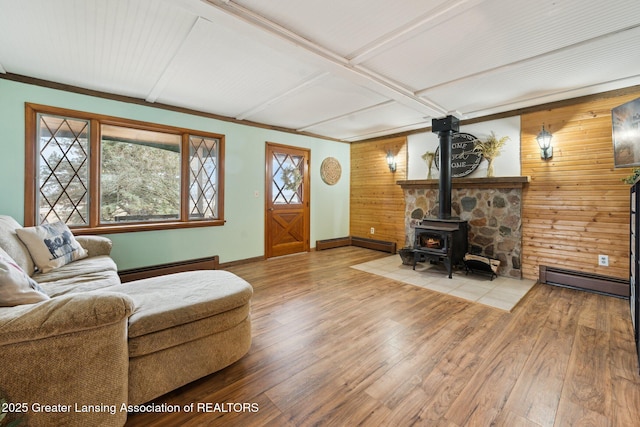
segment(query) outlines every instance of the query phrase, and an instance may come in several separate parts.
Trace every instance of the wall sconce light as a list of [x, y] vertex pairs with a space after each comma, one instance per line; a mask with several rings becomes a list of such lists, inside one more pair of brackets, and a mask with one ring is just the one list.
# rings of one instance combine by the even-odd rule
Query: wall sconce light
[[553, 155], [553, 148], [551, 145], [552, 134], [546, 131], [543, 123], [542, 129], [539, 133], [536, 138], [541, 151], [541, 158], [545, 160], [550, 159]]
[[396, 170], [396, 161], [394, 156], [391, 150], [389, 150], [387, 151], [386, 160], [388, 165], [391, 172], [395, 172]]

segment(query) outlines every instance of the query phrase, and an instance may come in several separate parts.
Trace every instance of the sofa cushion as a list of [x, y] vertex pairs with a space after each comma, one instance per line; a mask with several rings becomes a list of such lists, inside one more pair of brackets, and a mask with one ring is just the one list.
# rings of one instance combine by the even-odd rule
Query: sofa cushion
[[[99, 294], [87, 292], [50, 299], [42, 304], [32, 305], [24, 305], [10, 309], [0, 309], [0, 346], [16, 343], [29, 343], [33, 346], [38, 346], [34, 341], [102, 327], [106, 325], [116, 324], [128, 317], [133, 310], [133, 302], [124, 294], [103, 292]], [[43, 357], [51, 357], [42, 348]], [[59, 364], [65, 363], [62, 359]]]
[[202, 319], [134, 337], [129, 337], [128, 344], [130, 358], [142, 356], [150, 354], [184, 344], [184, 343], [197, 340], [232, 329], [248, 319], [250, 314], [250, 304], [247, 303], [243, 306], [210, 316]]
[[30, 276], [35, 272], [35, 265], [27, 248], [18, 237], [15, 231], [23, 227], [11, 216], [4, 215], [0, 215], [0, 248], [4, 249], [11, 258]]
[[117, 267], [114, 261], [109, 256], [104, 255], [100, 256], [86, 258], [67, 264], [64, 266], [46, 273], [37, 272], [32, 277], [39, 283], [52, 282], [71, 278], [90, 273], [106, 271], [117, 271]]
[[39, 283], [41, 287], [50, 297], [57, 297], [63, 295], [81, 293], [98, 290], [109, 289], [113, 286], [117, 286], [121, 283], [117, 272], [113, 271], [104, 271], [100, 272], [94, 272], [88, 273], [78, 276], [55, 281]]
[[115, 263], [109, 256], [104, 255], [86, 258], [68, 264], [64, 266], [46, 273], [35, 273], [33, 277], [45, 291], [49, 295], [53, 297], [73, 293], [83, 292], [110, 287], [121, 284], [120, 279], [117, 273], [117, 267]]
[[129, 339], [190, 323], [229, 311], [248, 304], [253, 293], [251, 285], [243, 279], [229, 272], [220, 270], [202, 270], [172, 274], [130, 282], [109, 288], [109, 292], [119, 292], [128, 295], [135, 303], [136, 308], [129, 320]]
[[5, 251], [0, 248], [0, 307], [11, 307], [19, 305], [37, 303], [43, 301], [48, 300], [49, 296], [45, 294], [35, 281], [21, 268], [15, 262]]
[[68, 227], [63, 222], [54, 222], [56, 223], [44, 224], [39, 226], [16, 229], [16, 233], [28, 249], [36, 265], [41, 272], [45, 273], [74, 261], [88, 257], [87, 251], [78, 243]]

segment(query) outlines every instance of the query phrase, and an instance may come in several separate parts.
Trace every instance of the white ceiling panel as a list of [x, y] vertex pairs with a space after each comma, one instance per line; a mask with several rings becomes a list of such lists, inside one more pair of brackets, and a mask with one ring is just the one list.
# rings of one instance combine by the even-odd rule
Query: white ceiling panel
[[75, 1], [71, 0], [31, 0], [27, 1], [0, 1], [0, 60], [7, 72], [108, 92], [139, 97], [143, 97], [167, 65], [196, 19], [193, 15], [162, 2], [131, 0], [120, 0], [111, 2], [96, 0]]
[[387, 99], [367, 89], [340, 78], [327, 76], [295, 92], [253, 115], [248, 116], [247, 119], [259, 122], [267, 122], [294, 129], [304, 128], [316, 123], [366, 108], [386, 101]]
[[0, 73], [14, 78], [31, 77], [166, 104], [348, 141], [354, 141], [429, 126], [431, 119], [455, 110], [460, 118], [474, 118], [582, 95], [636, 85], [640, 80], [640, 0], [625, 0], [411, 0], [396, 2], [377, 0], [55, 0], [0, 0]]
[[391, 129], [396, 133], [403, 132], [419, 128], [423, 128], [431, 125], [431, 121], [422, 116], [417, 112], [395, 102], [390, 102], [341, 117], [335, 120], [329, 121], [310, 127], [306, 131], [314, 133], [335, 135], [338, 139], [349, 141], [356, 141], [388, 134]]
[[[555, 100], [562, 100], [566, 93], [581, 91], [579, 95], [595, 94], [598, 89], [590, 84], [596, 80], [600, 85], [606, 82], [613, 83], [627, 78], [640, 76], [640, 55], [631, 54], [630, 46], [640, 46], [640, 27], [632, 30], [616, 34], [593, 42], [562, 50], [539, 59], [522, 62], [512, 66], [505, 67], [456, 82], [435, 87], [425, 91], [424, 95], [443, 105], [448, 105], [466, 112], [468, 118], [512, 108], [511, 104], [527, 102], [541, 103], [537, 100], [544, 97], [546, 103], [556, 94]], [[599, 58], [599, 65], [594, 68], [592, 58]]]
[[363, 63], [366, 67], [417, 90], [421, 90], [508, 64], [544, 55], [555, 50], [600, 37], [636, 25], [640, 24], [640, 2], [636, 0], [620, 0], [607, 2], [576, 0], [532, 2], [528, 0], [502, 0], [483, 2], [455, 17], [427, 30]]
[[[223, 25], [200, 18], [191, 33], [167, 70], [167, 82], [157, 98], [158, 102], [191, 106], [206, 111], [235, 117], [298, 84], [318, 73], [317, 67], [294, 56], [283, 54], [269, 46], [261, 44], [258, 37], [252, 37], [232, 31]], [[197, 82], [197, 84], [185, 84], [185, 82]]]
[[344, 57], [349, 57], [372, 42], [385, 38], [388, 34], [407, 27], [419, 18], [431, 14], [448, 1], [444, 0], [405, 0], [400, 4], [386, 0], [338, 0], [316, 1], [284, 0], [272, 0], [267, 2], [262, 0], [239, 0], [234, 3], [254, 11], [270, 20], [290, 29], [296, 33], [335, 52]]

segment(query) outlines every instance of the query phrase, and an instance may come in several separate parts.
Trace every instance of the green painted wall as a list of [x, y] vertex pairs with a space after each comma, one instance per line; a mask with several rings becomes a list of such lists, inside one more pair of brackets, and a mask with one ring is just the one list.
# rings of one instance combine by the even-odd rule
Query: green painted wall
[[[264, 256], [265, 141], [311, 149], [311, 247], [318, 240], [349, 235], [349, 202], [350, 150], [348, 144], [253, 127], [187, 114], [57, 90], [0, 79], [0, 214], [11, 215], [23, 224], [24, 210], [24, 102], [41, 104], [194, 129], [225, 134], [226, 138], [225, 183], [225, 216], [227, 221], [225, 226], [187, 229], [114, 234], [107, 235], [114, 241], [113, 257], [121, 270], [219, 254], [221, 263]], [[328, 186], [321, 180], [319, 170], [322, 160], [329, 156], [337, 158], [342, 166], [342, 177], [336, 185]], [[259, 191], [259, 197], [255, 197], [255, 191]]]

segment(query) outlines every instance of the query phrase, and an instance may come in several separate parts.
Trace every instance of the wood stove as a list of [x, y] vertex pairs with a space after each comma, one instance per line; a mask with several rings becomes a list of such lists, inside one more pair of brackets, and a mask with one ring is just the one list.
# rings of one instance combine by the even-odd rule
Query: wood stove
[[432, 120], [432, 132], [438, 133], [440, 153], [439, 208], [438, 218], [424, 218], [419, 225], [415, 227], [414, 259], [413, 266], [414, 270], [417, 261], [423, 257], [443, 262], [447, 268], [449, 278], [452, 278], [452, 269], [454, 265], [463, 263], [463, 259], [468, 249], [468, 226], [466, 221], [451, 217], [451, 197], [452, 187], [451, 164], [452, 157], [451, 155], [452, 135], [459, 130], [459, 120], [451, 115], [444, 118]]
[[433, 218], [425, 218], [415, 228], [414, 256], [413, 269], [419, 259], [425, 258], [435, 261], [442, 261], [446, 267], [449, 278], [452, 278], [452, 270], [454, 265], [462, 265], [464, 257], [468, 249], [468, 226], [467, 221], [454, 218], [447, 219]]

